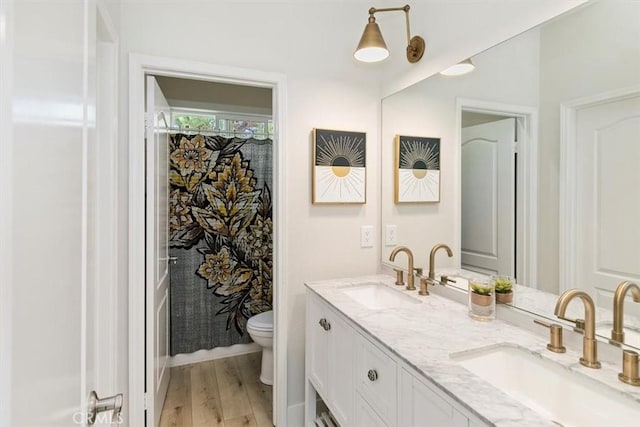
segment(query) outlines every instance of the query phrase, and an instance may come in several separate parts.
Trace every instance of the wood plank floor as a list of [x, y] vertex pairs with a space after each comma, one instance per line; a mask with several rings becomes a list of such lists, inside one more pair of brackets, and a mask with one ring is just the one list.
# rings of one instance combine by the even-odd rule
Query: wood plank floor
[[172, 368], [169, 386], [160, 421], [160, 427], [272, 427], [272, 387], [264, 385], [259, 381], [261, 354], [260, 352]]

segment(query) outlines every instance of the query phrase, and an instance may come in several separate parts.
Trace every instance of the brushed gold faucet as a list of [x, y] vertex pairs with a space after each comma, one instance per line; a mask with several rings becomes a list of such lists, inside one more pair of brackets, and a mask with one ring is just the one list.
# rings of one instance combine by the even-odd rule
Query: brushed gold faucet
[[613, 328], [611, 332], [611, 340], [623, 344], [624, 342], [624, 330], [623, 326], [624, 316], [624, 300], [627, 292], [630, 291], [635, 302], [640, 302], [640, 288], [637, 284], [627, 281], [622, 281], [617, 287], [614, 295], [613, 304]]
[[563, 329], [561, 325], [554, 323], [548, 323], [541, 321], [537, 319], [534, 319], [534, 323], [550, 329], [550, 339], [547, 345], [547, 349], [553, 352], [558, 353], [566, 353], [566, 348], [563, 344]]
[[414, 277], [414, 259], [412, 251], [408, 247], [404, 246], [396, 246], [392, 251], [388, 260], [394, 262], [396, 255], [400, 252], [406, 252], [408, 259], [408, 273], [406, 290], [415, 290]]
[[435, 245], [431, 250], [429, 258], [429, 269], [428, 278], [435, 281], [435, 255], [438, 250], [442, 248], [446, 249], [447, 253], [449, 257], [453, 257], [453, 253], [449, 246], [445, 244], [441, 243]]
[[618, 377], [620, 381], [621, 381], [634, 386], [640, 386], [640, 376], [638, 372], [638, 364], [639, 356], [637, 352], [629, 350], [623, 350], [623, 372], [619, 373]]
[[557, 301], [555, 308], [554, 313], [558, 318], [576, 323], [576, 321], [565, 317], [566, 310], [569, 303], [573, 298], [577, 297], [581, 298], [585, 309], [585, 326], [583, 336], [583, 357], [580, 358], [580, 363], [585, 366], [592, 368], [600, 368], [601, 364], [597, 359], [597, 342], [595, 339], [595, 306], [593, 300], [586, 292], [576, 289], [571, 289], [561, 294]]

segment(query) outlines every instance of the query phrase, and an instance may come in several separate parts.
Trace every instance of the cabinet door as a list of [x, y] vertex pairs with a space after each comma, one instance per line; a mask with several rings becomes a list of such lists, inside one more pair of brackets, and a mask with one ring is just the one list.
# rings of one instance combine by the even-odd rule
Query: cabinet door
[[356, 360], [356, 386], [358, 391], [362, 396], [380, 416], [388, 426], [393, 426], [396, 424], [397, 405], [397, 366], [394, 360], [375, 345], [363, 337], [359, 337]]
[[329, 377], [327, 394], [331, 411], [338, 422], [342, 426], [348, 426], [353, 424], [352, 420], [354, 392], [353, 370], [355, 353], [355, 332], [347, 323], [337, 316], [334, 315], [330, 317], [330, 328], [328, 335], [329, 339], [328, 346], [328, 365]]
[[360, 395], [361, 394], [356, 393], [356, 427], [387, 427], [383, 421], [367, 403]]
[[328, 379], [328, 332], [325, 328], [322, 323], [329, 321], [326, 317], [325, 312], [326, 310], [322, 303], [316, 298], [309, 296], [307, 299], [307, 323], [306, 327], [307, 339], [307, 375], [312, 382], [317, 392], [324, 398], [326, 398], [327, 385]]
[[439, 392], [426, 385], [404, 369], [402, 369], [401, 378], [401, 389], [400, 401], [402, 406], [400, 410], [400, 425], [404, 427], [468, 427], [468, 419], [459, 412], [440, 395]]

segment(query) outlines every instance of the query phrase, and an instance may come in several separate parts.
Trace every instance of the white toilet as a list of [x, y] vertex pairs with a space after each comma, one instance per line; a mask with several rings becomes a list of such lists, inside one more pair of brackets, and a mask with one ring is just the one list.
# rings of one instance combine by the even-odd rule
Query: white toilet
[[267, 311], [254, 316], [249, 319], [247, 323], [247, 330], [253, 341], [262, 347], [262, 361], [260, 381], [267, 385], [273, 385], [273, 311]]

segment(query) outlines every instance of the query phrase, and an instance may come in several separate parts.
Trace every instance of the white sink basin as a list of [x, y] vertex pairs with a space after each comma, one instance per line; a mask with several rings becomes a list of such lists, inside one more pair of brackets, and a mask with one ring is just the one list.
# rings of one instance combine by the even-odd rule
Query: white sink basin
[[365, 284], [342, 287], [341, 291], [358, 303], [370, 309], [381, 309], [397, 307], [410, 304], [419, 304], [421, 301], [399, 291], [392, 289], [385, 285], [380, 283], [367, 283]]
[[476, 375], [535, 411], [565, 427], [599, 427], [606, 426], [627, 427], [638, 426], [640, 418], [640, 404], [596, 382], [579, 373], [569, 371], [561, 365], [544, 359], [522, 348], [507, 346], [500, 346], [475, 351], [452, 354], [451, 358]]
[[[640, 330], [632, 327], [624, 327], [624, 343], [633, 347], [640, 348]], [[596, 334], [607, 338], [611, 338], [611, 332], [613, 324], [610, 322], [605, 321], [597, 324], [596, 327]]]

